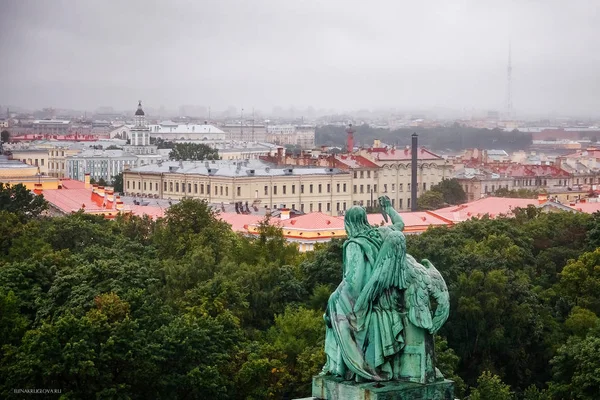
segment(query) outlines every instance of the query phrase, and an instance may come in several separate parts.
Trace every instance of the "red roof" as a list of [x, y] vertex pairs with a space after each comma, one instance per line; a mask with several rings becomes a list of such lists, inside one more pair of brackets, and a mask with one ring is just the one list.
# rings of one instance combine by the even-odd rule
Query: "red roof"
[[[366, 150], [370, 153], [375, 153], [374, 156], [376, 160], [383, 161], [408, 161], [412, 159], [412, 152], [410, 147], [407, 147], [403, 149], [374, 148]], [[439, 160], [442, 158], [440, 156], [423, 147], [421, 147], [417, 152], [417, 160]]]
[[488, 214], [492, 219], [500, 215], [510, 215], [516, 207], [525, 208], [529, 205], [539, 205], [539, 201], [535, 199], [509, 198], [488, 197], [457, 206], [452, 206], [439, 209], [434, 211], [435, 214], [452, 221], [457, 222], [464, 221], [473, 218], [480, 218]]
[[233, 231], [238, 232], [247, 232], [246, 226], [256, 224], [265, 218], [265, 217], [261, 215], [252, 214], [248, 214], [226, 213], [220, 212], [217, 217], [230, 225], [231, 225]]
[[362, 168], [360, 167], [369, 168], [378, 168], [379, 166], [370, 160], [363, 156], [357, 155], [347, 155], [341, 154], [343, 155], [337, 155], [336, 158], [337, 163], [344, 164], [340, 166], [339, 164], [337, 165], [341, 167], [354, 168]]
[[290, 228], [307, 230], [336, 229], [344, 229], [344, 223], [343, 218], [331, 216], [319, 212], [315, 212], [285, 220], [279, 220], [278, 223], [282, 228]]
[[[116, 202], [107, 202], [105, 198], [93, 193], [91, 189], [86, 189], [84, 182], [73, 180], [62, 180], [62, 189], [47, 189], [42, 192], [45, 199], [54, 206], [65, 213], [77, 212], [82, 209], [87, 213], [101, 213], [108, 214], [112, 213], [116, 216], [120, 211], [116, 209]], [[164, 210], [159, 207], [135, 205], [126, 204], [121, 211], [125, 212], [130, 212], [138, 216], [147, 215], [153, 218], [164, 217]]]
[[531, 165], [510, 164], [491, 167], [492, 171], [501, 174], [505, 174], [511, 177], [570, 177], [570, 174], [564, 170], [554, 166], [542, 165]]

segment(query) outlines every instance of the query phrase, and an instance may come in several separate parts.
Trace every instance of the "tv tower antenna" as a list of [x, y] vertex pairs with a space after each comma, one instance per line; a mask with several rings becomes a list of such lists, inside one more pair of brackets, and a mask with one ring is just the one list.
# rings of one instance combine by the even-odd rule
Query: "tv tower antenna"
[[513, 119], [513, 114], [512, 91], [512, 71], [511, 48], [511, 44], [509, 40], [509, 52], [508, 56], [507, 77], [507, 110], [508, 118]]

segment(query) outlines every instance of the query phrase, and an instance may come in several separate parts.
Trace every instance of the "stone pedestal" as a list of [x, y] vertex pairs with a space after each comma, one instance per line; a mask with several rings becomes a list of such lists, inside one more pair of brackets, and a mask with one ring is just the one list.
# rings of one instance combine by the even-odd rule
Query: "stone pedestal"
[[350, 381], [343, 381], [341, 378], [332, 376], [315, 376], [313, 379], [312, 390], [312, 395], [314, 399], [331, 400], [454, 400], [454, 382], [449, 380], [443, 380], [426, 384], [422, 384], [413, 382], [398, 381], [358, 383]]

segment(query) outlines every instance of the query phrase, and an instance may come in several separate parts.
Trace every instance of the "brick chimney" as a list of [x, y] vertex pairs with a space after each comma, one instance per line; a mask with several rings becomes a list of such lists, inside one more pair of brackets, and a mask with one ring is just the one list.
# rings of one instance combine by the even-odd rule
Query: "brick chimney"
[[97, 190], [97, 194], [101, 197], [105, 197], [105, 187], [103, 186], [98, 186]]
[[285, 220], [290, 219], [290, 209], [286, 208], [280, 210], [280, 218], [281, 220]]
[[354, 131], [351, 124], [350, 123], [346, 131], [347, 133], [347, 151], [349, 154], [353, 153], [354, 145]]
[[[113, 203], [114, 201], [114, 190], [112, 189], [107, 188], [105, 191], [106, 199], [107, 202], [109, 202]], [[112, 203], [111, 206], [107, 208], [112, 208]]]
[[116, 209], [119, 211], [123, 210], [123, 203], [119, 195], [114, 196], [116, 197], [115, 201], [116, 205]]
[[43, 190], [43, 188], [42, 183], [35, 183], [34, 186], [34, 192], [37, 196], [38, 195], [42, 194]]
[[84, 182], [85, 186], [83, 186], [87, 189], [91, 188], [90, 187], [90, 175], [89, 173], [85, 173], [84, 178]]
[[277, 165], [281, 165], [283, 162], [284, 152], [284, 148], [282, 147], [278, 147], [277, 150]]

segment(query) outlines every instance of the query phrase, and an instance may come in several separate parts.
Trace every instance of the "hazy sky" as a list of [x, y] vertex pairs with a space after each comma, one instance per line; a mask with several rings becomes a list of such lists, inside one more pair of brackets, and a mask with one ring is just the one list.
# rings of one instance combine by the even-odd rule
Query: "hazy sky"
[[408, 108], [431, 107], [503, 109], [506, 103], [508, 44], [512, 43], [514, 108], [521, 112], [599, 113], [600, 105], [600, 5], [597, 0], [476, 0], [468, 1], [237, 0], [152, 1], [148, 0], [0, 0], [0, 103], [31, 107], [55, 106], [89, 110], [108, 105], [119, 109], [134, 108], [138, 98], [152, 106], [174, 109], [184, 104], [212, 106], [215, 110], [232, 105], [238, 108], [305, 107], [345, 109], [385, 107]]

